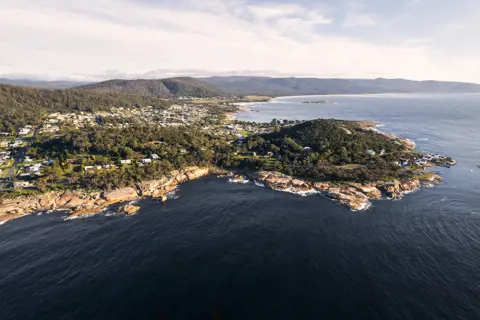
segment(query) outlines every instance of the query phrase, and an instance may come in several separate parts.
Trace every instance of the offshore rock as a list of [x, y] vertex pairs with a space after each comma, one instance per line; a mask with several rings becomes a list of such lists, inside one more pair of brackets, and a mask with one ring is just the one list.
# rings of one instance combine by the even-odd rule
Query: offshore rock
[[121, 207], [120, 207], [118, 211], [119, 213], [123, 213], [127, 215], [133, 215], [137, 213], [141, 208], [141, 207], [133, 205], [126, 205]]

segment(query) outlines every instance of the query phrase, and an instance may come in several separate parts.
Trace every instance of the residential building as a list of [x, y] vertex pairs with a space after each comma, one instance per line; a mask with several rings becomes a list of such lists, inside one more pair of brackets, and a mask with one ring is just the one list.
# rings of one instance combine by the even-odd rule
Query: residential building
[[18, 181], [13, 183], [15, 189], [16, 188], [26, 188], [32, 186], [32, 184], [30, 182], [26, 181]]
[[31, 131], [31, 129], [25, 127], [25, 128], [20, 129], [19, 134], [20, 135], [28, 135]]

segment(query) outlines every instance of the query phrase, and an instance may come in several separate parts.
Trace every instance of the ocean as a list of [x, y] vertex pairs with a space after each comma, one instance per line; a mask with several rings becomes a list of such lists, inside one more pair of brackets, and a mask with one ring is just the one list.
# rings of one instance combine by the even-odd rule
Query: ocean
[[[334, 96], [278, 98], [270, 102], [249, 105], [253, 112], [238, 114], [239, 119], [251, 121], [269, 121], [273, 118], [290, 119], [335, 118], [357, 120], [375, 120], [385, 125], [381, 129], [416, 141], [418, 150], [445, 154], [458, 160], [458, 166], [438, 169], [446, 180], [443, 185], [421, 190], [399, 201], [375, 201], [367, 212], [354, 212], [319, 195], [304, 197], [270, 190], [250, 184], [229, 184], [225, 180], [209, 177], [182, 185], [177, 199], [162, 204], [146, 200], [140, 202], [141, 210], [137, 215], [129, 217], [102, 214], [89, 218], [65, 221], [61, 212], [29, 216], [0, 226], [0, 319], [316, 319], [480, 319], [480, 168], [480, 94], [450, 95], [394, 94], [387, 95]], [[335, 104], [317, 105], [300, 103], [326, 99]]]

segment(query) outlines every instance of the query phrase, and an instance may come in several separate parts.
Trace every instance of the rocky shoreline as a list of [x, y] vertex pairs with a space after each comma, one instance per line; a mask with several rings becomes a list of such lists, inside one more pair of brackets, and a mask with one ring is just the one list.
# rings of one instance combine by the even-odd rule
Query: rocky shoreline
[[[84, 190], [70, 191], [55, 191], [33, 196], [28, 196], [11, 199], [5, 199], [0, 201], [0, 224], [3, 224], [10, 220], [17, 219], [32, 213], [37, 212], [56, 210], [63, 210], [67, 211], [70, 218], [89, 216], [99, 213], [111, 206], [115, 204], [127, 203], [131, 201], [146, 198], [158, 199], [166, 202], [168, 193], [177, 189], [179, 184], [206, 176], [210, 173], [210, 168], [191, 167], [180, 171], [174, 171], [169, 176], [159, 180], [155, 180], [138, 183], [135, 187], [127, 187], [115, 190], [102, 192], [89, 192]], [[118, 208], [118, 213], [130, 215], [134, 214], [141, 208], [131, 204], [126, 204]]]
[[56, 210], [63, 210], [68, 212], [68, 219], [91, 216], [99, 213], [116, 204], [120, 204], [117, 210], [118, 214], [132, 215], [139, 211], [140, 207], [130, 203], [133, 201], [147, 198], [167, 201], [167, 195], [178, 188], [179, 184], [213, 174], [225, 178], [234, 183], [244, 183], [253, 182], [257, 185], [264, 186], [273, 190], [293, 193], [304, 196], [315, 194], [321, 194], [328, 198], [345, 205], [353, 211], [364, 211], [371, 207], [371, 200], [388, 199], [401, 199], [407, 194], [414, 192], [423, 186], [427, 187], [441, 182], [442, 178], [433, 172], [429, 172], [420, 178], [371, 183], [365, 184], [350, 182], [317, 182], [299, 179], [277, 172], [261, 171], [246, 176], [225, 171], [208, 168], [192, 167], [179, 171], [174, 171], [169, 176], [162, 179], [137, 183], [135, 187], [127, 187], [110, 191], [103, 191], [89, 192], [84, 190], [70, 191], [56, 191], [34, 196], [28, 196], [11, 199], [0, 200], [0, 225], [12, 220], [37, 212]]
[[240, 175], [230, 175], [230, 182], [243, 182], [249, 180], [257, 184], [260, 184], [273, 190], [288, 192], [303, 195], [307, 195], [319, 193], [348, 207], [353, 211], [364, 211], [371, 206], [371, 200], [388, 199], [401, 199], [407, 194], [414, 192], [422, 187], [440, 183], [443, 179], [435, 173], [430, 172], [421, 178], [398, 180], [365, 184], [350, 182], [334, 183], [336, 182], [317, 182], [302, 180], [277, 172], [267, 172], [263, 171], [245, 177]]

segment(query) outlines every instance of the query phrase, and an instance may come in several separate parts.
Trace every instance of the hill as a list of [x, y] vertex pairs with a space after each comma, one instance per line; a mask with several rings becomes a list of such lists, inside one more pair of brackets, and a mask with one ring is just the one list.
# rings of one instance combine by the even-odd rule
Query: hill
[[400, 79], [329, 79], [303, 78], [280, 78], [258, 77], [219, 77], [203, 78], [202, 81], [214, 86], [220, 90], [229, 93], [237, 95], [258, 95], [281, 96], [306, 95], [339, 94], [358, 94], [391, 93], [453, 93], [480, 92], [480, 85], [471, 83], [432, 81], [415, 81]]
[[14, 85], [19, 86], [29, 87], [43, 89], [66, 89], [88, 84], [88, 82], [61, 81], [46, 81], [42, 80], [20, 79], [16, 79], [0, 78], [0, 84]]
[[[400, 167], [390, 164], [411, 154], [410, 150], [399, 140], [392, 136], [384, 135], [368, 129], [368, 125], [358, 122], [337, 120], [319, 119], [288, 127], [284, 127], [277, 131], [271, 133], [249, 137], [244, 145], [249, 153], [254, 152], [258, 155], [273, 155], [273, 158], [258, 157], [254, 159], [247, 158], [242, 165], [256, 170], [277, 171], [290, 175], [301, 177], [346, 181], [344, 180], [367, 181], [382, 180], [386, 177], [398, 177], [401, 173]], [[374, 151], [379, 157], [371, 156]]]
[[112, 107], [126, 107], [151, 105], [152, 106], [162, 108], [167, 106], [170, 102], [157, 98], [115, 93], [101, 93], [82, 90], [55, 90], [39, 89], [6, 85], [0, 85], [0, 131], [9, 131], [29, 123], [37, 123], [46, 113], [79, 111], [92, 112], [104, 110], [108, 110]]
[[117, 92], [141, 95], [143, 96], [156, 97], [171, 98], [183, 96], [200, 97], [212, 97], [222, 95], [222, 92], [212, 85], [198, 79], [185, 77], [186, 78], [174, 78], [154, 80], [147, 80], [143, 79], [133, 80], [121, 80], [117, 79], [93, 84], [76, 87], [76, 89], [87, 90], [92, 90], [100, 92]]

